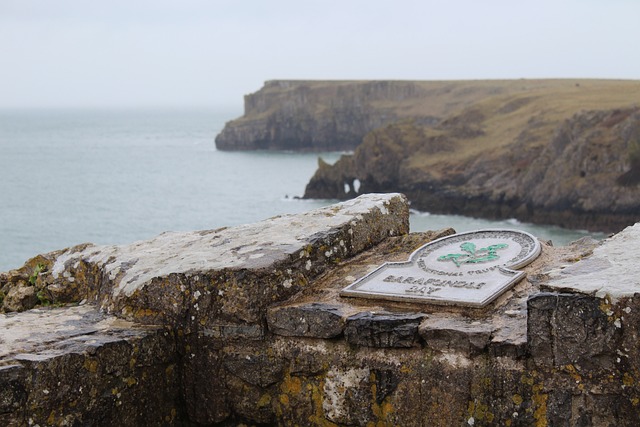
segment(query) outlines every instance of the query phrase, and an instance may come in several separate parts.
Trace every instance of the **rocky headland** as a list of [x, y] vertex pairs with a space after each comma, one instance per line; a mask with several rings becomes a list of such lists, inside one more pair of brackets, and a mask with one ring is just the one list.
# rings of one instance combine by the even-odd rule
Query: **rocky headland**
[[245, 116], [227, 124], [216, 140], [217, 148], [230, 150], [267, 149], [308, 150], [356, 150], [331, 166], [319, 160], [319, 168], [307, 186], [304, 197], [345, 200], [369, 192], [401, 192], [407, 195], [413, 208], [434, 213], [450, 213], [489, 218], [515, 218], [524, 221], [609, 232], [616, 232], [640, 219], [640, 81], [578, 80], [506, 80], [499, 81], [400, 82], [396, 81], [345, 82], [271, 81], [256, 93], [245, 96]]
[[640, 416], [640, 297], [635, 249], [640, 242], [640, 228], [637, 224], [600, 243], [587, 238], [561, 248], [541, 241], [542, 253], [522, 270], [527, 276], [485, 307], [476, 308], [340, 296], [340, 290], [385, 262], [406, 261], [413, 251], [428, 242], [451, 235], [452, 229], [408, 234], [409, 204], [400, 194], [372, 194], [303, 214], [282, 216], [238, 227], [185, 233], [165, 233], [153, 239], [114, 247], [86, 244], [34, 257], [20, 269], [0, 274], [0, 388], [0, 425], [13, 426], [115, 425], [188, 425], [443, 426], [462, 425], [485, 426], [635, 426]]

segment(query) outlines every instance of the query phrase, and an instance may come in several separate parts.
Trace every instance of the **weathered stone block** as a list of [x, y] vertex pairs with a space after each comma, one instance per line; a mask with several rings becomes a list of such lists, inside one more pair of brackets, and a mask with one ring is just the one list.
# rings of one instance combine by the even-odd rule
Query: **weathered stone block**
[[532, 296], [528, 299], [527, 338], [529, 351], [535, 362], [540, 365], [552, 366], [554, 361], [554, 351], [553, 346], [554, 342], [551, 322], [553, 318], [553, 314], [557, 306], [558, 295], [551, 293], [541, 293]]
[[232, 323], [217, 323], [215, 324], [210, 324], [205, 328], [202, 329], [203, 335], [209, 337], [223, 341], [244, 340], [262, 340], [264, 337], [264, 326], [260, 324]]
[[285, 349], [283, 356], [290, 361], [288, 370], [291, 375], [304, 375], [313, 376], [318, 375], [327, 370], [327, 363], [324, 356], [331, 352], [330, 343], [324, 340], [315, 340], [312, 342], [308, 340], [285, 338], [279, 338], [274, 345], [278, 348]]
[[345, 326], [346, 315], [344, 307], [335, 304], [315, 303], [301, 305], [278, 307], [271, 308], [267, 313], [267, 319], [269, 330], [273, 333], [284, 336], [294, 336], [320, 338], [333, 338], [342, 334]]
[[273, 396], [268, 391], [261, 387], [250, 384], [235, 376], [228, 376], [226, 380], [227, 398], [230, 408], [237, 417], [252, 423], [256, 423], [264, 425], [274, 425], [275, 419], [275, 415], [272, 406]]
[[427, 345], [430, 349], [441, 350], [450, 350], [457, 351], [467, 354], [477, 353], [483, 351], [489, 344], [494, 327], [489, 321], [476, 321], [462, 320], [458, 318], [429, 317], [420, 325], [419, 330], [420, 336], [425, 340]]
[[370, 402], [372, 398], [370, 377], [372, 373], [368, 367], [362, 368], [353, 368], [343, 369], [333, 368], [326, 374], [323, 389], [323, 400], [322, 407], [326, 418], [330, 421], [344, 425], [365, 424], [373, 418], [373, 414], [369, 405], [363, 405], [362, 402]]
[[15, 419], [21, 418], [19, 415], [27, 401], [28, 395], [25, 385], [27, 372], [20, 364], [14, 364], [16, 365], [0, 366], [0, 422], [3, 422], [3, 425], [11, 425], [10, 419], [8, 414], [16, 414]]
[[39, 425], [120, 425], [124, 426], [169, 424], [184, 416], [179, 397], [179, 383], [175, 373], [177, 356], [172, 334], [156, 327], [146, 328], [102, 314], [89, 306], [81, 306], [31, 311], [0, 316], [0, 391], [0, 420], [6, 425], [24, 425], [26, 418]]
[[606, 312], [606, 300], [581, 294], [556, 294], [544, 293], [530, 297], [528, 304], [528, 338], [531, 355], [536, 363], [559, 367], [571, 364], [590, 370], [611, 369], [617, 356], [616, 349], [621, 336], [619, 328]]
[[179, 351], [186, 352], [182, 357], [181, 372], [181, 389], [186, 408], [186, 418], [191, 422], [197, 425], [208, 425], [222, 422], [229, 417], [232, 412], [228, 400], [228, 391], [226, 377], [226, 371], [222, 364], [222, 356], [219, 350], [219, 346], [210, 346], [208, 342], [197, 337], [189, 337]]
[[344, 331], [347, 342], [353, 345], [371, 347], [403, 347], [407, 348], [416, 345], [418, 341], [418, 327], [426, 315], [421, 313], [400, 314], [363, 312], [347, 318], [345, 330]]
[[227, 354], [223, 362], [225, 369], [230, 373], [240, 378], [248, 383], [262, 387], [266, 387], [279, 381], [282, 377], [284, 370], [284, 361], [283, 359], [255, 352], [245, 352], [236, 354]]

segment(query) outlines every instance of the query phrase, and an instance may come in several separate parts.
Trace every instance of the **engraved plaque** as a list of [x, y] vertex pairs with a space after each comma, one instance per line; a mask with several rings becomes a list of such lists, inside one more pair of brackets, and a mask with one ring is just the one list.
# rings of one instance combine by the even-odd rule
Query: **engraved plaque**
[[540, 253], [541, 249], [539, 241], [529, 233], [513, 230], [479, 230], [440, 238], [421, 247], [411, 254], [407, 262], [386, 263], [342, 290], [340, 295], [344, 296], [450, 305], [461, 305], [475, 307], [484, 307], [524, 277], [525, 273], [517, 270], [532, 262]]

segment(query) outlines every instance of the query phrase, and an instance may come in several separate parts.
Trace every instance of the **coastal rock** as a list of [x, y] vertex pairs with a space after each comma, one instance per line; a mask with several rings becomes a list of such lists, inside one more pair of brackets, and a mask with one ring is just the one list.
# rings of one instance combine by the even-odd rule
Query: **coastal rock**
[[[514, 218], [524, 221], [611, 232], [617, 231], [640, 220], [640, 188], [635, 183], [640, 136], [640, 109], [634, 108], [583, 111], [563, 120], [555, 116], [542, 114], [534, 120], [527, 120], [512, 138], [493, 126], [491, 120], [497, 113], [493, 111], [480, 115], [472, 109], [451, 120], [465, 122], [467, 127], [474, 126], [483, 131], [459, 133], [460, 128], [445, 122], [429, 129], [414, 122], [395, 124], [370, 132], [352, 155], [344, 155], [334, 166], [322, 165], [307, 185], [304, 197], [349, 199], [355, 192], [345, 192], [344, 188], [357, 180], [360, 185], [360, 192], [399, 191], [407, 195], [413, 208], [434, 213], [452, 213], [497, 219]], [[487, 135], [502, 142], [481, 150]]]

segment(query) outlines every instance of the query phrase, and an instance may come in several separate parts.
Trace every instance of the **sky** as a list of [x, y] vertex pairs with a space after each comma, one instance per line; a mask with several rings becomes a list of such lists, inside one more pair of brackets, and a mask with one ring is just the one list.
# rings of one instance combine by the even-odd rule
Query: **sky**
[[243, 95], [257, 91], [267, 79], [432, 80], [547, 78], [589, 78], [640, 79], [640, 55], [636, 46], [640, 37], [640, 0], [392, 0], [69, 0], [0, 0], [0, 108], [153, 107], [242, 107]]

